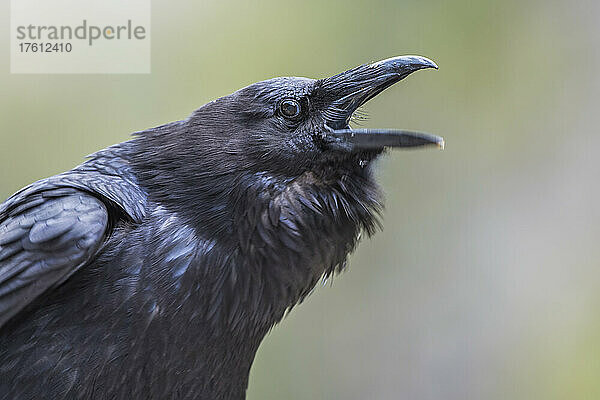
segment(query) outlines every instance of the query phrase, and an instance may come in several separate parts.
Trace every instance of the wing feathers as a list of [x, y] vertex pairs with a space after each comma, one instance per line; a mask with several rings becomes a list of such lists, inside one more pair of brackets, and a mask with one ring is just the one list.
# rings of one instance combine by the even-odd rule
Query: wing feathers
[[1, 217], [0, 222], [0, 327], [20, 310], [51, 287], [59, 284], [91, 259], [104, 239], [108, 222], [108, 212], [102, 201], [89, 194], [70, 188], [62, 188], [34, 194], [13, 205], [8, 213]]
[[65, 234], [78, 222], [78, 218], [75, 215], [70, 217], [64, 217], [54, 218], [44, 221], [35, 223], [29, 232], [29, 240], [34, 244], [45, 242]]

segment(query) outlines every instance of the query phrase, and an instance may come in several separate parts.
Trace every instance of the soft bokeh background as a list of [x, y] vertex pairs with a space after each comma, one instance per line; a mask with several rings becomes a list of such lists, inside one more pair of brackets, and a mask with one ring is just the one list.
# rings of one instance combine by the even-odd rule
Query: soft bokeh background
[[600, 399], [600, 162], [597, 151], [600, 146], [600, 3], [596, 1], [356, 1], [153, 1], [151, 75], [10, 75], [8, 55], [8, 2], [3, 1], [0, 40], [0, 195], [2, 200], [27, 183], [75, 166], [88, 153], [128, 138], [128, 133], [185, 117], [197, 106], [255, 81], [282, 75], [324, 77], [358, 64], [401, 54], [421, 54], [436, 60], [441, 70], [419, 72], [369, 103], [367, 126], [418, 129], [446, 136], [446, 151], [397, 152], [380, 163], [380, 176], [388, 198], [384, 232], [362, 243], [351, 259], [350, 270], [334, 279], [332, 287], [321, 287], [264, 340], [252, 370], [248, 399]]

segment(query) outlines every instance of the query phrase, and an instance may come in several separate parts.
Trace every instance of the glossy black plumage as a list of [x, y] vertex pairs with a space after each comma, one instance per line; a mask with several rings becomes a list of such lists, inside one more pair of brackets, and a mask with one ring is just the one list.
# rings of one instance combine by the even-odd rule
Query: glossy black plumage
[[[331, 133], [345, 128], [356, 107], [416, 69], [436, 66], [430, 60], [407, 56], [361, 67], [328, 79], [278, 78], [258, 83], [201, 107], [185, 120], [137, 133], [133, 140], [102, 150], [71, 171], [34, 183], [0, 205], [0, 399], [166, 399], [242, 399], [245, 394], [250, 366], [262, 338], [288, 311], [308, 295], [319, 279], [343, 269], [347, 255], [354, 249], [361, 231], [371, 235], [377, 228], [382, 199], [372, 175], [371, 162], [387, 146], [403, 146], [379, 135], [368, 149]], [[301, 115], [281, 115], [277, 106], [286, 98], [302, 108]], [[424, 144], [439, 144], [441, 138], [413, 136]], [[377, 135], [375, 130], [362, 133]]]

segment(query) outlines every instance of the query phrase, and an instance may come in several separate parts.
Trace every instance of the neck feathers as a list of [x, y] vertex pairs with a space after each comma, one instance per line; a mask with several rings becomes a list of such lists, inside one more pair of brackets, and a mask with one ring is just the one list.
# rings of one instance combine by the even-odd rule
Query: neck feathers
[[[214, 148], [215, 144], [209, 140], [202, 141], [203, 146], [190, 146], [188, 142], [169, 138], [175, 134], [194, 135], [184, 122], [160, 127], [137, 138], [132, 162], [141, 185], [147, 191], [151, 201], [179, 217], [195, 231], [195, 235], [217, 244], [209, 247], [227, 255], [216, 261], [217, 266], [202, 271], [198, 278], [211, 283], [212, 296], [207, 305], [207, 314], [214, 324], [233, 330], [246, 325], [261, 330], [268, 329], [282, 318], [286, 311], [305, 298], [319, 280], [343, 269], [348, 255], [355, 247], [360, 233], [373, 234], [379, 225], [379, 214], [382, 208], [380, 193], [369, 167], [362, 168], [357, 165], [333, 170], [328, 169], [326, 174], [308, 170], [297, 176], [280, 176], [264, 171], [251, 171], [236, 164], [236, 156]], [[200, 264], [215, 265], [213, 261]]]

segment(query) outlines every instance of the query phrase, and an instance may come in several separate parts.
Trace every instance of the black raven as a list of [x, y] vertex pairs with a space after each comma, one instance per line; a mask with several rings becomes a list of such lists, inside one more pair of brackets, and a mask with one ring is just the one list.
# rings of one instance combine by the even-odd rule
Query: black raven
[[0, 206], [0, 399], [244, 399], [252, 360], [263, 337], [291, 308], [307, 296], [319, 280], [343, 269], [348, 254], [355, 248], [360, 233], [374, 234], [382, 206], [380, 192], [373, 178], [371, 162], [387, 148], [444, 144], [440, 137], [404, 131], [349, 128], [349, 122], [359, 106], [416, 70], [438, 67], [425, 57], [403, 56], [364, 65], [325, 79], [287, 77], [258, 82], [200, 107], [186, 119], [136, 133], [133, 139], [100, 151], [70, 171], [36, 182], [15, 194]]

